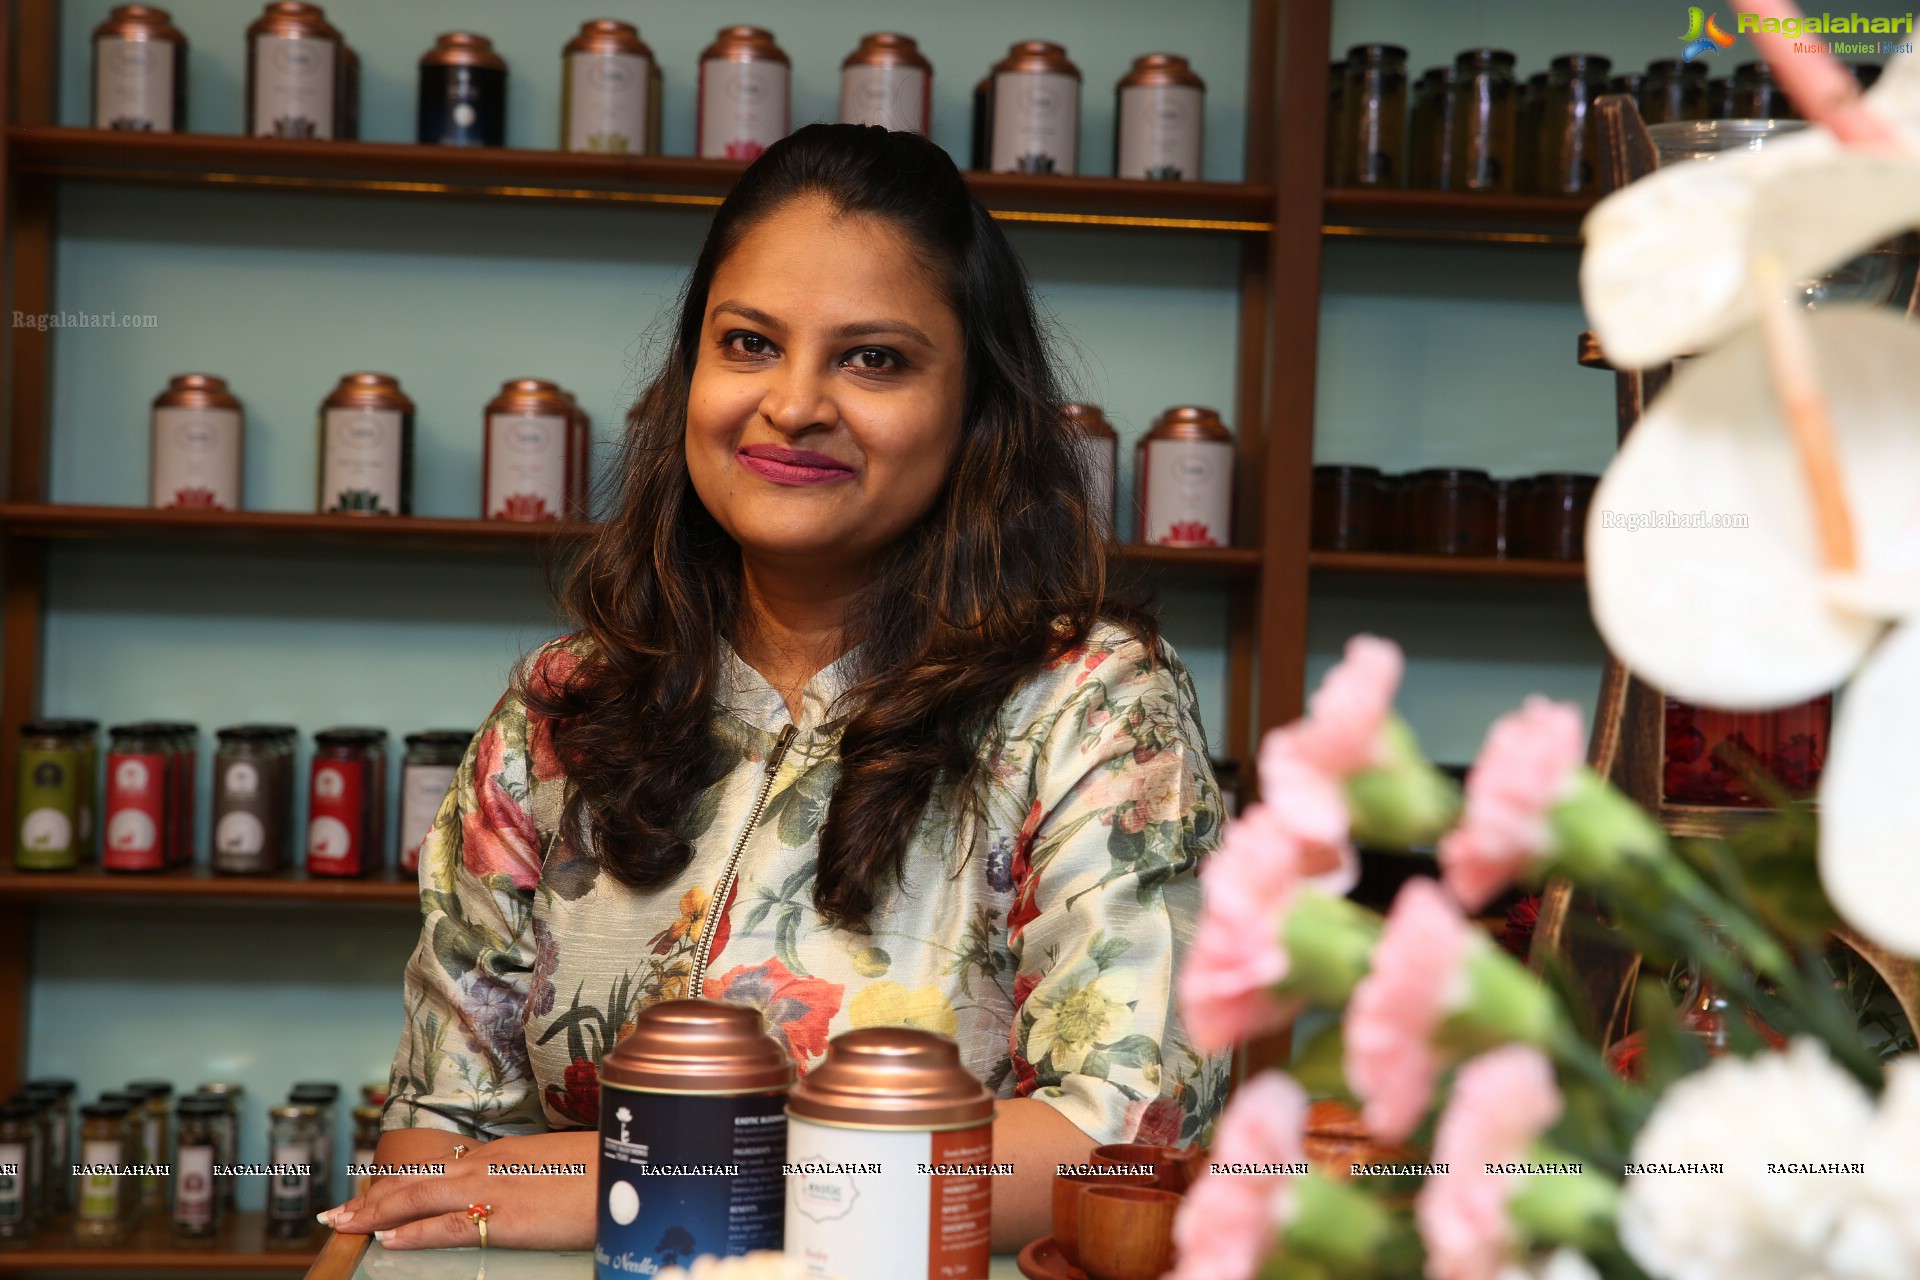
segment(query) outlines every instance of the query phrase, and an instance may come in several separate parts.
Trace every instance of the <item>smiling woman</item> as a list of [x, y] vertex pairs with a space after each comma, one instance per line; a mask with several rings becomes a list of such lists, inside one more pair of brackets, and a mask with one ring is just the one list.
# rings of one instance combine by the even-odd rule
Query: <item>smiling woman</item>
[[420, 856], [424, 930], [406, 976], [407, 1027], [395, 1060], [380, 1163], [447, 1162], [445, 1177], [387, 1177], [322, 1220], [405, 1248], [476, 1243], [468, 1205], [485, 1204], [492, 1245], [582, 1248], [595, 1231], [592, 1178], [494, 1176], [490, 1168], [592, 1161], [599, 1059], [652, 1003], [696, 995], [756, 1007], [804, 1074], [840, 1030], [909, 1025], [953, 1037], [967, 1067], [1001, 1097], [994, 1138], [996, 1247], [1015, 1247], [1044, 1232], [1051, 1172], [1106, 1141], [1202, 1141], [1225, 1093], [1226, 1059], [1193, 1051], [1174, 1014], [1173, 981], [1193, 936], [1197, 861], [1217, 839], [1222, 815], [1188, 674], [1144, 614], [1105, 596], [1105, 557], [1021, 264], [942, 150], [917, 135], [824, 124], [796, 131], [750, 166], [718, 212], [683, 299], [673, 350], [630, 416], [615, 511], [579, 566], [566, 598], [579, 630], [534, 655], [477, 738]]

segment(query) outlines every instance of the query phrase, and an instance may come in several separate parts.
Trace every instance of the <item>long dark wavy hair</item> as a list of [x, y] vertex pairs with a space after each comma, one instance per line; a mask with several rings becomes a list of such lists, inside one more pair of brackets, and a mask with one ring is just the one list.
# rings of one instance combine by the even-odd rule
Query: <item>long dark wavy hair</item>
[[669, 883], [688, 866], [693, 850], [681, 831], [694, 803], [729, 767], [712, 728], [721, 653], [715, 637], [737, 638], [742, 597], [741, 552], [693, 491], [684, 451], [688, 399], [711, 282], [721, 264], [757, 223], [797, 197], [823, 198], [836, 213], [883, 220], [917, 249], [966, 335], [963, 427], [948, 480], [927, 514], [884, 554], [846, 619], [845, 648], [860, 650], [840, 746], [840, 769], [821, 835], [814, 904], [828, 922], [858, 931], [902, 868], [907, 841], [937, 787], [970, 804], [999, 709], [1014, 691], [1108, 617], [1157, 650], [1157, 629], [1144, 611], [1107, 598], [1105, 537], [1095, 529], [1087, 482], [1060, 417], [1061, 395], [1021, 262], [943, 150], [921, 136], [868, 126], [815, 124], [773, 145], [746, 170], [718, 210], [685, 290], [669, 355], [628, 417], [622, 464], [613, 484], [614, 513], [586, 549], [563, 589], [563, 603], [591, 643], [563, 683], [523, 678], [521, 692], [531, 712], [548, 717], [556, 755], [570, 783], [559, 836], [578, 850], [592, 846], [602, 866], [623, 884], [649, 891]]

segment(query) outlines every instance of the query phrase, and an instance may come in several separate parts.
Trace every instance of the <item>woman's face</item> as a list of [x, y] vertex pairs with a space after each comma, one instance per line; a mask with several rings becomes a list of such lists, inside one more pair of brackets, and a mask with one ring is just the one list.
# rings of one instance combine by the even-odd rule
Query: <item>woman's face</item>
[[964, 340], [958, 318], [933, 283], [918, 251], [889, 224], [864, 215], [836, 215], [824, 201], [802, 196], [758, 222], [717, 270], [710, 287], [689, 397], [686, 450], [691, 480], [703, 504], [753, 561], [817, 573], [858, 570], [930, 509], [945, 482], [960, 435], [964, 395]]

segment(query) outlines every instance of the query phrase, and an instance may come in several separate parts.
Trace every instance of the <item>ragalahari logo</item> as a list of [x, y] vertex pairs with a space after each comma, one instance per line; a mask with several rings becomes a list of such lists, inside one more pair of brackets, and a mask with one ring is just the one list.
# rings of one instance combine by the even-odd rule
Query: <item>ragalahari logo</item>
[[1733, 45], [1735, 37], [1721, 29], [1717, 23], [1717, 14], [1709, 14], [1698, 6], [1689, 6], [1688, 11], [1688, 29], [1681, 39], [1687, 43], [1683, 53], [1683, 60], [1688, 62], [1717, 48], [1723, 49]]

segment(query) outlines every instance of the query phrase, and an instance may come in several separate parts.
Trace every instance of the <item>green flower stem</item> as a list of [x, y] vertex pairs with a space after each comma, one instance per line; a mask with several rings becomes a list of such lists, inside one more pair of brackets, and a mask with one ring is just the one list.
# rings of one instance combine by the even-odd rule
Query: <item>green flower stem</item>
[[[1584, 1250], [1612, 1241], [1620, 1197], [1620, 1186], [1613, 1179], [1587, 1171], [1576, 1175], [1545, 1175], [1526, 1178], [1508, 1203], [1508, 1215], [1532, 1243], [1566, 1244]], [[1529, 1157], [1533, 1162], [1574, 1163], [1571, 1156], [1543, 1145], [1536, 1147]]]
[[1305, 888], [1295, 898], [1282, 924], [1282, 943], [1288, 954], [1288, 972], [1278, 991], [1313, 1004], [1331, 1008], [1342, 1008], [1368, 970], [1384, 921], [1379, 915], [1348, 900]]
[[1292, 1215], [1282, 1234], [1282, 1254], [1325, 1265], [1330, 1274], [1345, 1277], [1402, 1274], [1401, 1263], [1418, 1260], [1418, 1248], [1405, 1221], [1391, 1212], [1374, 1197], [1351, 1182], [1312, 1174], [1293, 1181]]
[[1417, 844], [1431, 844], [1457, 820], [1461, 806], [1460, 787], [1426, 760], [1410, 727], [1397, 714], [1390, 717], [1381, 730], [1382, 764], [1355, 774], [1347, 780], [1346, 795], [1351, 816], [1353, 838], [1360, 843], [1379, 848], [1405, 849]]

